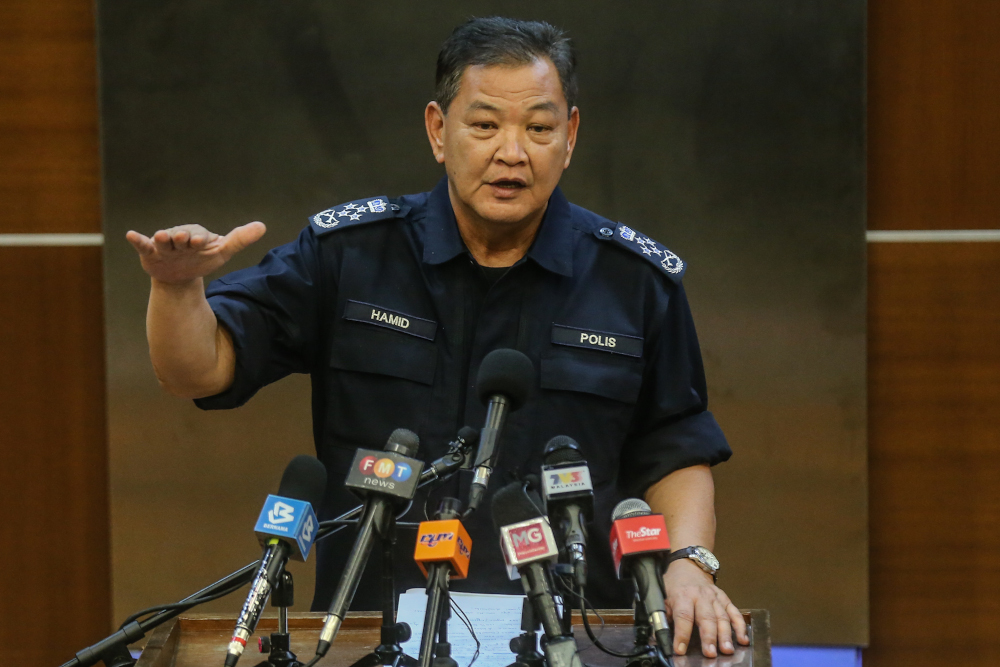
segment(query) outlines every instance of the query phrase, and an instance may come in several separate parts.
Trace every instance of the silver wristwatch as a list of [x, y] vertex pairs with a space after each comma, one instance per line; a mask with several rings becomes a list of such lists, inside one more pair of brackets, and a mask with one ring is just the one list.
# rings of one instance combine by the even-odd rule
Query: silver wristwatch
[[720, 568], [720, 564], [718, 560], [712, 552], [701, 546], [690, 546], [688, 547], [671, 552], [668, 558], [668, 563], [684, 558], [689, 559], [697, 565], [704, 571], [713, 577], [713, 581], [717, 581], [717, 574]]

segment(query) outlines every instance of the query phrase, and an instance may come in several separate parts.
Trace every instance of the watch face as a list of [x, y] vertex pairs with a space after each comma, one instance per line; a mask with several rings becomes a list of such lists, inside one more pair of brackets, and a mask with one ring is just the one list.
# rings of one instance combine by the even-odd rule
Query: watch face
[[709, 567], [713, 571], [719, 570], [720, 564], [717, 558], [708, 550], [702, 547], [696, 547], [695, 552], [695, 557], [705, 565]]

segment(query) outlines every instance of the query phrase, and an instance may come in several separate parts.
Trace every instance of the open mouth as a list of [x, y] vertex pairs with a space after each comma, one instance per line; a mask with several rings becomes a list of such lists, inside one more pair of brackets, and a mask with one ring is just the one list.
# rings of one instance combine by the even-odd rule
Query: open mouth
[[505, 189], [513, 191], [527, 187], [525, 182], [517, 179], [498, 179], [490, 183], [491, 186]]

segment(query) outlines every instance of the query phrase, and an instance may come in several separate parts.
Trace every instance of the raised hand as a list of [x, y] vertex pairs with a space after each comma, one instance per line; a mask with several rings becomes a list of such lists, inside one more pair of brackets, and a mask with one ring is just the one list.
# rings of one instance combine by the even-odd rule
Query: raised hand
[[223, 237], [198, 225], [183, 225], [157, 231], [150, 238], [130, 229], [125, 236], [137, 251], [144, 270], [155, 280], [165, 284], [184, 284], [205, 276], [224, 265], [234, 255], [262, 237], [267, 230], [263, 222], [255, 221], [234, 229]]

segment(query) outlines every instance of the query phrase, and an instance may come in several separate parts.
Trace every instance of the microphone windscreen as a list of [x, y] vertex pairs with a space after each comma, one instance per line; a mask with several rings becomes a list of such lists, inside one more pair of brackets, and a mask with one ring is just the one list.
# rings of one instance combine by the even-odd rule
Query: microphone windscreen
[[498, 394], [505, 396], [510, 402], [510, 410], [518, 410], [527, 398], [535, 382], [535, 372], [531, 360], [524, 354], [514, 349], [502, 348], [493, 351], [486, 355], [479, 368], [476, 380], [476, 390], [480, 399], [484, 404], [488, 403], [491, 397]]
[[574, 439], [568, 436], [560, 435], [552, 438], [546, 445], [544, 451], [543, 460], [546, 465], [553, 465], [568, 462], [580, 462], [585, 460], [580, 450], [580, 446]]
[[395, 429], [390, 435], [385, 449], [391, 449], [405, 456], [412, 457], [416, 454], [419, 448], [419, 437], [411, 431], [403, 428]]
[[323, 463], [313, 456], [305, 455], [298, 455], [290, 462], [283, 473], [277, 495], [307, 502], [311, 504], [315, 511], [319, 510], [325, 492], [327, 481], [327, 471]]
[[473, 447], [477, 446], [480, 436], [480, 431], [469, 426], [463, 426], [458, 432], [457, 437], [463, 441], [467, 447]]
[[496, 492], [492, 499], [491, 510], [493, 521], [497, 531], [502, 527], [539, 517], [543, 515], [539, 508], [524, 490], [522, 482], [513, 482]]
[[652, 513], [650, 506], [642, 500], [633, 498], [623, 500], [616, 505], [612, 513], [612, 521], [637, 516], [648, 515]]

